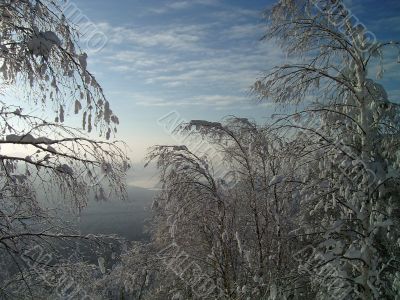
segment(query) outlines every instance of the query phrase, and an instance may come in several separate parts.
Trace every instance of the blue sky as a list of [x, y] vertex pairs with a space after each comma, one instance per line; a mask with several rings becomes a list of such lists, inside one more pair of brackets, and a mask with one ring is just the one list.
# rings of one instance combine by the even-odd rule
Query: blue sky
[[[140, 165], [147, 147], [155, 144], [174, 143], [173, 139], [156, 123], [159, 118], [172, 111], [177, 111], [185, 120], [196, 119], [219, 120], [225, 116], [233, 114], [262, 121], [272, 113], [275, 107], [270, 103], [256, 104], [249, 94], [249, 87], [261, 73], [285, 61], [285, 56], [277, 46], [270, 42], [260, 42], [263, 32], [262, 11], [275, 1], [227, 0], [168, 0], [164, 1], [148, 0], [131, 0], [113, 1], [81, 0], [75, 3], [89, 19], [106, 35], [108, 42], [101, 51], [94, 52], [89, 50], [89, 66], [96, 75], [121, 122], [118, 138], [125, 140], [130, 145], [132, 161]], [[349, 8], [380, 40], [395, 39], [400, 40], [400, 0], [353, 0], [347, 2]], [[392, 80], [393, 60], [386, 66], [388, 78], [385, 82], [396, 96], [400, 95], [399, 83]]]

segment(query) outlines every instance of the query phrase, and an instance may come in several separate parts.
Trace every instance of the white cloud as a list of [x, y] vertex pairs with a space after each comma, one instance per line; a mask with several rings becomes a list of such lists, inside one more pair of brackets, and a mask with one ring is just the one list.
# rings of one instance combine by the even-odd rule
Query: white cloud
[[244, 106], [249, 102], [248, 98], [244, 96], [211, 94], [212, 95], [202, 95], [186, 97], [182, 97], [179, 99], [168, 97], [159, 97], [153, 96], [146, 94], [136, 93], [132, 93], [129, 97], [138, 105], [148, 107], [162, 107], [203, 106], [211, 106], [215, 108], [220, 108], [224, 107], [233, 106], [237, 107]]
[[243, 8], [232, 7], [228, 7], [228, 8], [223, 9], [212, 12], [211, 15], [212, 16], [218, 20], [229, 21], [242, 22], [246, 20], [250, 17], [251, 18], [258, 18], [261, 16], [261, 12], [256, 10], [252, 10]]
[[246, 38], [250, 36], [255, 36], [253, 35], [258, 34], [261, 36], [263, 28], [261, 25], [257, 24], [240, 24], [242, 25], [237, 25], [233, 26], [227, 30], [226, 31], [227, 36], [228, 38], [241, 39]]
[[[200, 0], [196, 1], [179, 1], [169, 2], [168, 6], [172, 9], [182, 9], [190, 5], [220, 5], [216, 9], [207, 14], [207, 21], [202, 22], [194, 19], [193, 23], [184, 20], [175, 21], [163, 26], [159, 23], [136, 26], [112, 26], [106, 22], [98, 25], [110, 38], [110, 42], [101, 54], [105, 66], [112, 72], [119, 74], [123, 80], [134, 80], [136, 86], [140, 86], [140, 90], [148, 90], [151, 96], [141, 95], [133, 100], [137, 105], [146, 106], [210, 106], [222, 108], [232, 105], [243, 107], [249, 101], [246, 97], [246, 93], [259, 76], [263, 70], [267, 70], [279, 62], [285, 59], [281, 50], [273, 43], [261, 44], [258, 39], [262, 36], [262, 28], [257, 21], [255, 11], [219, 3], [213, 0], [207, 1]], [[242, 18], [239, 26], [236, 19], [224, 19], [213, 14], [213, 12], [227, 12], [234, 16]]]
[[209, 6], [215, 6], [219, 4], [220, 4], [220, 0], [189, 0], [191, 1], [185, 0], [180, 0], [178, 1], [173, 1], [165, 4], [165, 5], [158, 7], [154, 8], [150, 8], [149, 11], [151, 13], [162, 14], [167, 13], [173, 11], [186, 9], [191, 8], [198, 5]]
[[205, 26], [194, 25], [192, 26], [180, 26], [172, 25], [167, 28], [159, 26], [149, 27], [141, 27], [137, 26], [133, 27], [113, 27], [107, 23], [100, 23], [99, 26], [102, 31], [109, 39], [109, 43], [113, 45], [126, 46], [136, 46], [141, 48], [160, 47], [168, 49], [174, 49], [190, 51], [198, 51], [202, 49], [197, 45], [205, 31]]
[[195, 55], [191, 57], [185, 57], [179, 52], [157, 53], [141, 51], [118, 51], [106, 57], [106, 61], [110, 64], [112, 69], [123, 72], [132, 72], [141, 73], [144, 77], [144, 81], [149, 84], [158, 83], [168, 87], [173, 87], [191, 84], [200, 85], [208, 84], [217, 85], [224, 83], [238, 84], [242, 87], [247, 86], [254, 81], [261, 70], [273, 65], [284, 59], [282, 52], [274, 45], [270, 44], [262, 47], [255, 47], [249, 50], [238, 48], [240, 49], [228, 50], [207, 48], [199, 55]]

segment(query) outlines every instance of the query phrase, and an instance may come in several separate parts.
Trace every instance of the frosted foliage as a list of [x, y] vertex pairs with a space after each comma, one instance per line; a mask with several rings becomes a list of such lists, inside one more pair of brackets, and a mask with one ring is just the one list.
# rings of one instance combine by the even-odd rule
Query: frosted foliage
[[[110, 139], [118, 120], [105, 99], [101, 88], [87, 68], [86, 55], [81, 53], [76, 43], [77, 34], [54, 1], [6, 1], [0, 1], [0, 81], [5, 93], [0, 95], [0, 252], [0, 299], [60, 299], [59, 288], [72, 277], [77, 286], [85, 286], [96, 300], [97, 295], [87, 282], [96, 280], [93, 276], [96, 271], [104, 275], [107, 271], [106, 264], [99, 260], [99, 266], [88, 264], [76, 249], [81, 245], [93, 253], [104, 250], [108, 237], [97, 235], [81, 236], [74, 221], [93, 195], [101, 195], [103, 199], [112, 196], [126, 198], [124, 177], [129, 166], [123, 143], [91, 139], [84, 131], [65, 125], [71, 109], [82, 116], [87, 129], [94, 129], [101, 135]], [[13, 89], [23, 92], [14, 96], [14, 105], [6, 104], [4, 98]], [[82, 288], [76, 297], [80, 299], [87, 299]], [[44, 116], [46, 111], [54, 111], [55, 115]], [[83, 104], [85, 97], [94, 101]], [[64, 294], [65, 299], [72, 295]]]
[[[368, 77], [378, 64], [377, 74], [378, 80], [384, 76], [384, 65], [383, 48], [398, 47], [398, 42], [378, 43], [365, 47], [365, 35], [354, 26], [349, 18], [344, 25], [345, 29], [356, 34], [350, 35], [338, 30], [331, 21], [342, 17], [340, 9], [328, 9], [341, 4], [318, 0], [317, 4], [326, 10], [316, 10], [315, 1], [279, 1], [269, 13], [269, 27], [265, 38], [277, 40], [288, 54], [295, 54], [300, 57], [299, 62], [277, 67], [254, 85], [254, 92], [262, 99], [269, 99], [284, 104], [305, 102], [306, 97], [308, 108], [292, 115], [280, 117], [275, 124], [278, 131], [284, 129], [294, 137], [299, 149], [303, 149], [305, 154], [301, 159], [306, 161], [299, 179], [305, 182], [298, 194], [301, 202], [298, 232], [303, 234], [303, 241], [316, 247], [313, 255], [303, 262], [304, 269], [312, 261], [320, 267], [311, 271], [310, 285], [318, 298], [324, 298], [337, 288], [338, 294], [334, 297], [371, 299], [392, 298], [397, 292], [390, 287], [394, 272], [399, 266], [394, 260], [399, 254], [396, 242], [399, 233], [394, 228], [398, 221], [396, 200], [399, 194], [399, 168], [396, 145], [399, 138], [399, 107], [389, 99], [384, 87]], [[329, 271], [329, 275], [320, 275]]]
[[51, 31], [42, 32], [38, 32], [34, 31], [34, 36], [30, 39], [28, 40], [27, 45], [28, 48], [31, 53], [36, 56], [43, 57], [47, 59], [48, 59], [53, 47], [61, 47], [62, 45], [61, 41], [55, 33]]
[[[216, 165], [222, 161], [213, 161], [211, 157], [197, 157], [187, 146], [156, 146], [149, 156], [150, 160], [156, 159], [162, 175], [163, 191], [153, 206], [156, 214], [155, 232], [156, 242], [162, 248], [172, 241], [167, 229], [172, 220], [167, 216], [174, 216], [174, 241], [183, 248], [186, 253], [200, 266], [203, 276], [210, 279], [216, 287], [210, 291], [209, 298], [222, 294], [238, 298], [256, 298], [269, 293], [269, 283], [276, 278], [283, 276], [289, 266], [295, 267], [295, 262], [289, 262], [291, 250], [296, 248], [291, 239], [283, 241], [280, 237], [288, 234], [295, 229], [293, 221], [294, 211], [290, 206], [292, 202], [291, 195], [287, 191], [298, 190], [299, 184], [294, 182], [295, 164], [288, 158], [296, 153], [280, 136], [273, 133], [266, 127], [260, 126], [246, 119], [231, 117], [220, 123], [196, 120], [182, 125], [180, 130], [201, 136], [218, 149], [224, 162], [224, 167], [237, 173], [237, 183], [230, 187], [223, 184], [216, 176], [222, 172], [221, 167]], [[182, 298], [187, 299], [189, 295], [186, 290]], [[277, 286], [277, 300], [281, 295]], [[209, 163], [205, 168], [204, 160]], [[287, 283], [281, 281], [282, 287]]]
[[[11, 1], [7, 0], [2, 2], [0, 9], [1, 18], [0, 29], [0, 74], [5, 84], [18, 84], [24, 92], [20, 97], [28, 99], [32, 103], [52, 106], [57, 112], [56, 121], [63, 123], [64, 109], [68, 103], [75, 103], [75, 113], [84, 112], [83, 118], [93, 115], [92, 120], [84, 120], [89, 124], [88, 128], [92, 128], [95, 123], [101, 133], [105, 135], [109, 128], [112, 133], [118, 121], [117, 117], [113, 114], [100, 86], [93, 75], [87, 69], [87, 53], [81, 53], [76, 43], [78, 34], [62, 13], [60, 7], [53, 1]], [[84, 107], [75, 101], [83, 98], [88, 100]]]

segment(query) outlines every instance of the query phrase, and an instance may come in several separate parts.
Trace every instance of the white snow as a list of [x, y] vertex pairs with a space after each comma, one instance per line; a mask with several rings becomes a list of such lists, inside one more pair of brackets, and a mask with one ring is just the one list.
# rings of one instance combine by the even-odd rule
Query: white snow
[[54, 46], [60, 46], [62, 45], [61, 41], [55, 33], [51, 31], [48, 31], [44, 32], [40, 32], [38, 33], [27, 42], [28, 49], [30, 50], [33, 55], [38, 56], [49, 57], [49, 55]]
[[285, 180], [285, 176], [281, 175], [277, 175], [273, 177], [269, 183], [270, 186], [281, 183], [282, 182]]
[[40, 137], [36, 138], [34, 137], [30, 134], [22, 135], [11, 134], [6, 136], [6, 141], [12, 143], [40, 144], [50, 144], [54, 142], [54, 141], [48, 138], [44, 137]]
[[173, 149], [175, 151], [186, 151], [188, 150], [186, 146], [185, 145], [182, 145], [178, 146], [174, 146]]
[[98, 260], [98, 265], [102, 274], [105, 274], [106, 272], [105, 263], [105, 259], [103, 257], [99, 257]]
[[211, 122], [203, 120], [191, 120], [188, 126], [195, 127], [197, 131], [203, 127], [220, 127], [222, 126], [221, 123], [217, 122]]
[[239, 234], [236, 230], [235, 235], [235, 237], [237, 242], [239, 253], [242, 254], [243, 252], [242, 246]]

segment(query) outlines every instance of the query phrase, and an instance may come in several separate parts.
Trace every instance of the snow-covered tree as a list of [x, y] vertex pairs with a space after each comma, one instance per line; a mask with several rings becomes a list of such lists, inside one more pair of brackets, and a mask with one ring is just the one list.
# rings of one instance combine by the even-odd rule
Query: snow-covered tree
[[[297, 268], [297, 261], [290, 259], [296, 250], [298, 237], [289, 233], [295, 228], [294, 222], [298, 208], [292, 196], [302, 183], [294, 175], [296, 171], [296, 160], [292, 159], [296, 151], [285, 139], [273, 133], [269, 127], [262, 127], [246, 119], [231, 117], [221, 123], [196, 120], [180, 126], [181, 132], [206, 139], [214, 150], [202, 153], [195, 152], [185, 146], [156, 146], [150, 154], [149, 159], [156, 159], [161, 172], [163, 191], [155, 202], [155, 243], [162, 248], [174, 243], [181, 250], [181, 261], [177, 260], [173, 268], [183, 269], [190, 262], [196, 262], [203, 276], [213, 282], [209, 297], [221, 297], [221, 299], [241, 299], [274, 296], [281, 297], [280, 287], [286, 287], [292, 280], [289, 275], [289, 270]], [[221, 170], [235, 173], [235, 184], [228, 184], [220, 176], [225, 173]], [[219, 154], [217, 161], [212, 155], [213, 151]], [[188, 273], [183, 272], [182, 277], [188, 276], [192, 280]]]
[[[112, 190], [124, 197], [125, 191], [123, 178], [128, 166], [128, 160], [122, 144], [108, 141], [116, 130], [115, 126], [119, 123], [94, 76], [87, 69], [87, 55], [81, 52], [77, 45], [78, 33], [65, 17], [60, 7], [53, 1], [38, 1], [34, 0], [20, 1], [5, 0], [0, 2], [0, 82], [2, 89], [0, 112], [0, 174], [0, 255], [12, 264], [12, 274], [0, 283], [0, 297], [14, 298], [12, 287], [23, 286], [34, 295], [29, 276], [36, 276], [25, 266], [39, 264], [51, 267], [75, 239], [93, 240], [77, 235], [71, 223], [61, 222], [62, 216], [59, 207], [64, 203], [70, 210], [79, 211], [84, 207], [90, 195], [104, 200]], [[32, 248], [51, 253], [52, 262], [35, 261], [38, 257], [30, 255]], [[71, 110], [82, 117], [82, 129], [67, 124]], [[83, 130], [90, 132], [94, 127], [101, 137], [97, 141]]]
[[281, 1], [267, 12], [268, 20], [267, 38], [277, 41], [290, 57], [296, 56], [299, 61], [277, 67], [254, 85], [254, 91], [263, 99], [268, 99], [281, 104], [300, 104], [298, 108], [308, 108], [281, 119], [277, 124], [277, 129], [290, 128], [292, 134], [303, 147], [304, 181], [300, 199], [301, 215], [300, 231], [308, 238], [309, 244], [315, 247], [311, 254], [303, 258], [303, 264], [308, 264], [310, 282], [318, 298], [346, 299], [350, 298], [371, 299], [392, 298], [399, 294], [395, 283], [399, 270], [398, 256], [399, 162], [398, 146], [400, 125], [399, 105], [390, 100], [384, 88], [369, 76], [377, 67], [377, 79], [383, 76], [384, 48], [391, 47], [397, 50], [398, 42], [379, 43], [371, 39], [365, 27], [354, 22], [342, 1]]
[[176, 291], [176, 279], [171, 276], [169, 271], [158, 256], [154, 245], [140, 242], [134, 242], [129, 245], [129, 248], [118, 257], [118, 261], [111, 269], [106, 271], [103, 277], [93, 281], [94, 290], [105, 299], [111, 298], [118, 299], [135, 299], [139, 300], [152, 299], [172, 299]]

